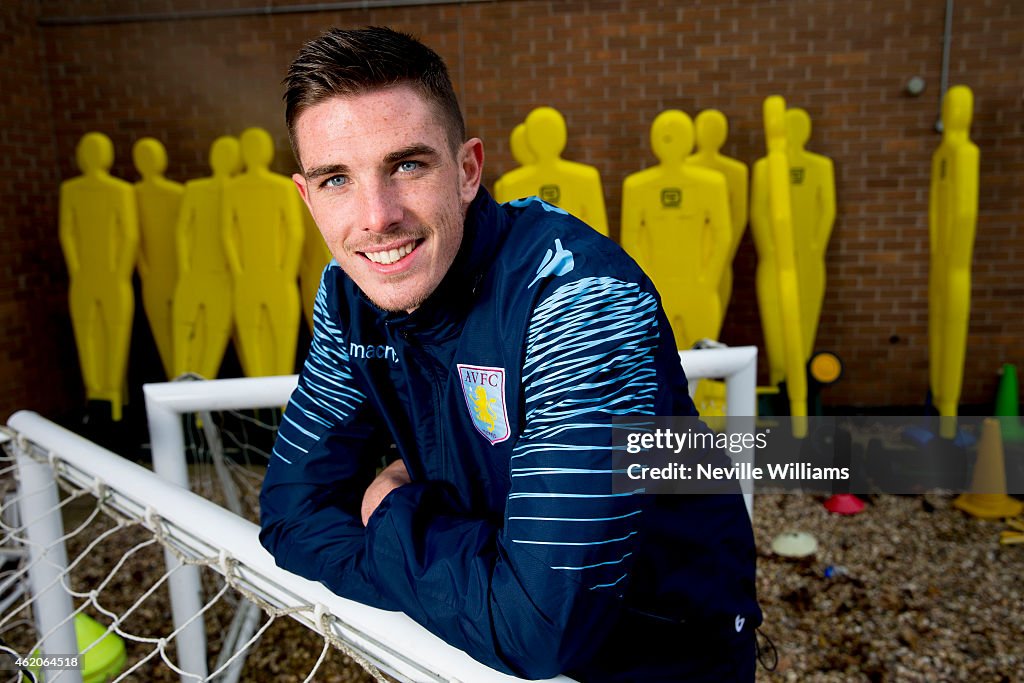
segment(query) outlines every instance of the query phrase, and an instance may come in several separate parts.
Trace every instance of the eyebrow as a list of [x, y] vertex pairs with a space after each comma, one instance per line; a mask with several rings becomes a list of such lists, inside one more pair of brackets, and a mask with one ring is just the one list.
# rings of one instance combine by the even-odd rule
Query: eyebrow
[[350, 169], [344, 164], [329, 164], [312, 168], [305, 172], [305, 176], [308, 180], [312, 180], [329, 175], [347, 175]]
[[426, 144], [413, 144], [408, 146], [387, 154], [384, 158], [384, 162], [389, 165], [415, 156], [430, 156], [434, 157], [438, 156], [438, 151]]
[[[437, 150], [427, 144], [412, 144], [387, 154], [383, 159], [384, 165], [390, 165], [412, 157], [419, 156], [437, 157], [439, 154]], [[321, 177], [331, 175], [348, 175], [350, 171], [349, 166], [342, 164], [328, 164], [309, 169], [304, 176], [309, 180], [314, 180]]]

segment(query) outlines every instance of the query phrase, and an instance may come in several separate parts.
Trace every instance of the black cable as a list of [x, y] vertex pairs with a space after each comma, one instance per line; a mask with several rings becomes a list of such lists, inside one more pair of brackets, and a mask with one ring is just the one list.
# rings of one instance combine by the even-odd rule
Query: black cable
[[[759, 663], [769, 672], [774, 672], [777, 667], [779, 660], [778, 652], [776, 647], [769, 637], [759, 628], [755, 632], [755, 636], [756, 656]], [[766, 661], [766, 657], [770, 657], [770, 666]], [[762, 646], [761, 639], [765, 640], [765, 646]]]

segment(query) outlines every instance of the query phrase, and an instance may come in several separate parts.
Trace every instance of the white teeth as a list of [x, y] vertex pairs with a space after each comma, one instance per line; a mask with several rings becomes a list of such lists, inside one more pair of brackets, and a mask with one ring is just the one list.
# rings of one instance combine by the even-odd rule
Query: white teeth
[[396, 262], [413, 251], [415, 247], [415, 243], [411, 242], [402, 247], [388, 251], [370, 252], [364, 252], [365, 256], [374, 263], [385, 265], [389, 265]]

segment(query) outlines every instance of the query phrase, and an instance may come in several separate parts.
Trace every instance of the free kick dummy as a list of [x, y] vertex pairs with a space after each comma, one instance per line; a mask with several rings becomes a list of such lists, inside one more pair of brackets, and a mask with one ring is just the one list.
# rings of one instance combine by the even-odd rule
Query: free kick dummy
[[243, 370], [247, 376], [285, 375], [293, 372], [301, 310], [297, 280], [302, 249], [304, 229], [299, 196], [291, 180], [268, 169], [274, 154], [272, 137], [261, 128], [249, 128], [241, 134], [241, 152], [247, 171], [227, 182], [224, 197], [223, 236], [226, 256], [234, 284], [234, 312], [239, 354]]
[[[520, 168], [526, 167], [536, 162], [536, 158], [530, 149], [526, 139], [526, 128], [524, 122], [515, 126], [510, 136], [510, 151], [516, 162], [520, 164]], [[501, 197], [507, 196], [504, 186], [504, 177], [510, 174], [506, 173], [494, 183], [494, 194], [498, 201], [505, 201]], [[511, 173], [519, 169], [513, 169]]]
[[137, 208], [132, 184], [108, 175], [115, 154], [110, 138], [100, 133], [92, 132], [82, 137], [76, 151], [76, 160], [82, 175], [63, 182], [60, 188], [59, 237], [69, 273], [69, 302], [71, 318], [87, 399], [110, 401], [112, 420], [120, 420], [124, 401], [134, 302], [131, 278], [135, 265], [139, 239]]
[[525, 143], [537, 161], [504, 174], [495, 185], [495, 197], [500, 203], [530, 196], [536, 196], [567, 211], [582, 220], [603, 235], [608, 236], [608, 225], [599, 172], [592, 166], [564, 160], [560, 156], [567, 143], [567, 130], [564, 117], [552, 107], [539, 107], [530, 112], [525, 121]]
[[217, 376], [230, 336], [232, 324], [232, 280], [225, 254], [222, 225], [223, 215], [223, 196], [228, 180], [241, 170], [241, 156], [238, 139], [224, 135], [213, 142], [209, 156], [213, 177], [195, 179], [186, 183], [176, 230], [176, 246], [179, 278], [175, 292], [172, 313], [174, 340], [174, 374], [195, 373], [209, 380]]
[[[784, 99], [778, 95], [766, 98], [763, 106], [767, 156], [757, 161], [754, 165], [751, 208], [751, 225], [759, 257], [756, 279], [757, 291], [766, 345], [769, 356], [771, 381], [773, 385], [786, 379], [791, 415], [795, 418], [807, 416], [807, 379], [805, 367], [810, 355], [810, 347], [804, 344], [800, 285], [798, 273], [796, 235], [792, 213], [791, 167], [788, 155], [787, 119]], [[793, 420], [794, 437], [803, 438], [806, 434], [806, 420]]]
[[134, 185], [139, 214], [140, 237], [138, 267], [142, 288], [143, 306], [167, 379], [174, 377], [172, 302], [178, 277], [175, 238], [176, 225], [184, 189], [182, 184], [166, 179], [163, 174], [168, 163], [166, 149], [157, 139], [147, 137], [137, 141], [133, 148], [133, 162], [143, 179]]
[[304, 236], [300, 269], [300, 286], [303, 314], [309, 330], [313, 333], [313, 318], [315, 299], [323, 271], [332, 258], [329, 250], [313, 218], [305, 204], [300, 201], [300, 209], [303, 218]]
[[728, 132], [728, 123], [724, 114], [718, 110], [710, 109], [701, 112], [695, 117], [695, 130], [697, 151], [687, 159], [687, 163], [717, 171], [725, 176], [729, 198], [732, 234], [729, 252], [719, 285], [719, 294], [724, 315], [727, 310], [731, 297], [733, 278], [732, 263], [741, 241], [748, 221], [748, 197], [749, 173], [747, 165], [735, 159], [722, 155], [720, 151], [726, 140]]
[[726, 180], [722, 173], [684, 163], [693, 148], [693, 124], [688, 115], [678, 110], [669, 110], [658, 115], [652, 124], [650, 136], [652, 148], [660, 164], [629, 176], [624, 180], [621, 243], [651, 278], [659, 291], [679, 349], [688, 349], [701, 338], [717, 339], [724, 318], [719, 292], [719, 283], [731, 249], [732, 233]]
[[[968, 137], [973, 110], [973, 93], [965, 86], [953, 86], [943, 98], [943, 138], [932, 159], [929, 211], [930, 261], [929, 276], [929, 377], [934, 403], [942, 417], [956, 417], [961, 392], [965, 359], [970, 306], [971, 276], [970, 270], [977, 223], [980, 156], [978, 148]], [[952, 438], [956, 432], [955, 420], [941, 420], [940, 430], [943, 437]]]
[[811, 134], [811, 121], [806, 111], [798, 107], [786, 110], [787, 154], [789, 161], [793, 226], [796, 250], [805, 353], [809, 359], [814, 347], [826, 286], [825, 254], [829, 243], [836, 215], [835, 180], [832, 160], [822, 155], [809, 152], [804, 148]]
[[[797, 290], [793, 295], [799, 304], [800, 343], [797, 350], [803, 359], [799, 366], [801, 375], [813, 351], [825, 290], [825, 254], [836, 215], [835, 186], [833, 164], [829, 158], [808, 152], [804, 148], [811, 132], [810, 118], [804, 110], [793, 108], [785, 111], [783, 118], [785, 143], [782, 153], [785, 157], [794, 262]], [[786, 358], [783, 337], [788, 334], [795, 339], [792, 331], [783, 331], [787, 314], [795, 322], [797, 317], [784, 310], [788, 303], [779, 301], [777, 237], [773, 232], [778, 222], [772, 215], [772, 203], [780, 198], [770, 197], [769, 164], [766, 157], [755, 163], [750, 212], [751, 227], [758, 254], [756, 286], [769, 365], [770, 384], [774, 386], [786, 379], [791, 392], [793, 379]]]

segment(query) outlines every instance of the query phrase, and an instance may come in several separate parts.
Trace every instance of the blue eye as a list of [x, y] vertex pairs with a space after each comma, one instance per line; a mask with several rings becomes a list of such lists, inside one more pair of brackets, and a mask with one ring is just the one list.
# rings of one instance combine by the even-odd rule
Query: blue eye
[[339, 176], [333, 176], [327, 179], [322, 183], [323, 187], [337, 188], [347, 184], [348, 180], [345, 176], [337, 175]]
[[421, 162], [417, 161], [405, 161], [398, 165], [399, 170], [406, 173], [414, 171], [418, 169], [422, 166]]

